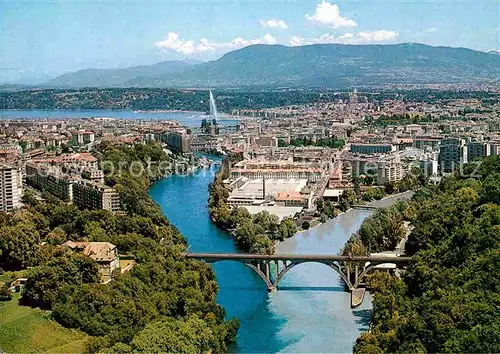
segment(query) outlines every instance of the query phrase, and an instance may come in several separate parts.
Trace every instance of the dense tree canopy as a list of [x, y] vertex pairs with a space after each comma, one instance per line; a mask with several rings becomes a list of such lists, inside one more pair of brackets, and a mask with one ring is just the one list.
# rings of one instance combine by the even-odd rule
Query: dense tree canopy
[[[478, 171], [480, 177], [474, 179], [458, 175], [444, 179], [438, 187], [429, 186], [416, 193], [409, 206], [399, 211], [400, 215], [393, 218], [411, 220], [414, 227], [406, 244], [406, 253], [414, 256], [414, 260], [400, 279], [384, 273], [377, 273], [370, 278], [369, 285], [375, 294], [373, 305], [374, 309], [371, 328], [358, 339], [354, 348], [354, 353], [408, 352], [500, 352], [500, 281], [498, 275], [500, 271], [500, 206], [498, 202], [500, 195], [500, 156], [486, 158]], [[376, 236], [368, 241], [369, 248], [377, 247], [389, 238], [379, 237], [392, 228], [388, 222], [382, 229], [374, 229], [371, 221], [370, 230], [362, 227], [359, 235], [367, 233]], [[467, 166], [465, 171], [472, 168]]]
[[[215, 302], [218, 286], [210, 266], [198, 261], [181, 259], [178, 254], [185, 250], [186, 241], [178, 231], [162, 214], [160, 209], [147, 195], [150, 176], [134, 177], [127, 170], [119, 174], [107, 174], [106, 182], [118, 188], [124, 203], [125, 214], [114, 214], [105, 210], [81, 210], [47, 195], [43, 203], [28, 197], [26, 207], [12, 214], [0, 214], [0, 266], [5, 270], [17, 270], [33, 267], [24, 272], [28, 279], [21, 298], [23, 304], [51, 309], [53, 318], [67, 327], [80, 329], [94, 337], [88, 345], [88, 352], [107, 351], [158, 351], [186, 348], [193, 352], [222, 352], [226, 350], [226, 344], [234, 340], [238, 324], [235, 320], [225, 321], [225, 310]], [[98, 266], [94, 261], [80, 253], [74, 253], [60, 245], [68, 240], [110, 242], [116, 245], [119, 251], [135, 261], [136, 265], [127, 274], [113, 274], [114, 280], [107, 284], [98, 284]], [[166, 154], [157, 146], [149, 144], [131, 147], [108, 145], [101, 146], [100, 159], [117, 165], [140, 160], [158, 162], [166, 159]], [[175, 343], [163, 343], [152, 341], [157, 335], [163, 338], [175, 338]], [[154, 322], [157, 327], [147, 326]]]

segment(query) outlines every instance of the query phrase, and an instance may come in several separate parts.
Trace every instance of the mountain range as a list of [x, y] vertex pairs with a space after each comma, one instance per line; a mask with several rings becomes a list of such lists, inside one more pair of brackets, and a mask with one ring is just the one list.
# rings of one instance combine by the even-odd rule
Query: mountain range
[[266, 87], [336, 87], [393, 84], [491, 82], [500, 80], [500, 56], [464, 48], [438, 47], [412, 43], [391, 45], [361, 45], [321, 44], [292, 47], [280, 45], [253, 45], [227, 53], [219, 59], [207, 62], [168, 61], [148, 66], [139, 66], [123, 69], [104, 70], [88, 69], [62, 75], [48, 82], [46, 86], [57, 87], [169, 87], [223, 88], [251, 86]]

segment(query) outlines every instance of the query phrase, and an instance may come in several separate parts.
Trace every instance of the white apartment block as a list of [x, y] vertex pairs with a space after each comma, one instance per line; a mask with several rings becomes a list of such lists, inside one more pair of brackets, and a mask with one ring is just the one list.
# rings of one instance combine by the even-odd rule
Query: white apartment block
[[407, 174], [408, 170], [406, 165], [402, 163], [391, 163], [389, 164], [383, 164], [378, 167], [377, 176], [377, 184], [382, 185], [386, 183], [391, 182], [395, 183], [401, 181], [404, 177]]
[[0, 212], [7, 212], [21, 207], [21, 200], [23, 192], [22, 176], [22, 172], [20, 168], [16, 166], [5, 164], [0, 164]]

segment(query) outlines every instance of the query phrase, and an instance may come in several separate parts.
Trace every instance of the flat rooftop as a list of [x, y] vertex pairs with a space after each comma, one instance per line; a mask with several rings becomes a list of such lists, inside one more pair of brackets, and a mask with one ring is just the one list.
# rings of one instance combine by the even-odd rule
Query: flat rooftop
[[304, 207], [295, 207], [281, 206], [275, 205], [271, 206], [267, 205], [263, 206], [248, 206], [240, 206], [247, 209], [250, 214], [254, 215], [262, 211], [267, 211], [271, 214], [278, 216], [280, 221], [286, 217], [293, 217], [297, 213], [302, 211]]
[[[265, 185], [266, 195], [271, 195], [276, 196], [280, 192], [300, 192], [307, 184], [307, 179], [265, 179]], [[232, 191], [230, 195], [232, 197], [245, 197], [249, 198], [254, 197], [262, 198], [263, 192], [263, 179], [256, 179], [254, 180], [247, 180], [244, 185], [239, 188]]]

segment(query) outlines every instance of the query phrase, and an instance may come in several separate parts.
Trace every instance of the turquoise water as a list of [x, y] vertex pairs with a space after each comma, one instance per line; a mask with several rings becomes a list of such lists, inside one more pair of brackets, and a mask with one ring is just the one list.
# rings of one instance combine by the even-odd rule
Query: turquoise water
[[[280, 284], [280, 290], [272, 293], [268, 293], [263, 281], [247, 267], [235, 262], [220, 262], [213, 265], [220, 288], [217, 301], [227, 310], [227, 317], [236, 317], [240, 319], [240, 328], [237, 339], [237, 344], [230, 350], [244, 353], [267, 352], [351, 352], [352, 346], [359, 334], [367, 328], [370, 315], [370, 297], [368, 296], [362, 306], [354, 311], [350, 309], [350, 295], [343, 291], [343, 284], [339, 276], [330, 268], [325, 265], [310, 263], [300, 265], [289, 271]], [[188, 239], [191, 252], [239, 252], [229, 236], [210, 222], [207, 208], [208, 184], [214, 179], [215, 167], [190, 176], [173, 176], [155, 183], [149, 191], [150, 195], [161, 207], [164, 213], [169, 219]], [[328, 223], [297, 235], [278, 245], [277, 253], [298, 253], [337, 254], [350, 235], [358, 229], [361, 223], [371, 212], [356, 210], [344, 214]]]

